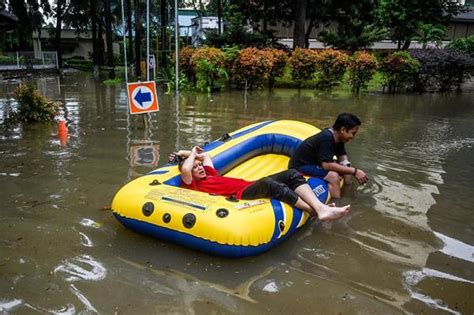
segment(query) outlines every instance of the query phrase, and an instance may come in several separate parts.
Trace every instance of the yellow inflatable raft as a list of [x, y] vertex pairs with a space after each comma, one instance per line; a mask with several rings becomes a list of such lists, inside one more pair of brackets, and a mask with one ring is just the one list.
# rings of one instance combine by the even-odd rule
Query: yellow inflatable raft
[[[236, 257], [255, 255], [262, 253], [285, 239], [308, 220], [308, 214], [272, 198], [252, 201], [238, 200], [180, 188], [180, 174], [176, 165], [168, 164], [130, 182], [120, 189], [113, 200], [112, 207], [114, 215], [123, 225], [136, 231], [212, 254]], [[202, 147], [212, 156], [215, 167], [222, 175], [253, 180], [287, 169], [289, 158], [301, 141], [320, 130], [313, 126], [297, 121], [282, 120], [257, 123], [224, 135], [219, 139]], [[327, 184], [320, 179], [309, 177], [308, 182], [319, 199], [323, 202], [328, 202], [329, 196]]]

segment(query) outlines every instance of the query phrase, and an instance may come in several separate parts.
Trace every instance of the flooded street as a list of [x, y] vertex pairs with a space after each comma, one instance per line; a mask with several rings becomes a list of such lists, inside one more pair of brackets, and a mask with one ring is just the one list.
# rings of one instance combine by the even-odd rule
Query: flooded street
[[[96, 82], [88, 74], [73, 74], [60, 79], [56, 77], [35, 79], [38, 89], [51, 99], [64, 101], [68, 130], [68, 139], [58, 137], [57, 125], [35, 125], [0, 131], [0, 313], [25, 314], [48, 313], [154, 314], [163, 313], [196, 314], [220, 313], [333, 314], [397, 314], [401, 313], [474, 314], [474, 227], [472, 217], [474, 195], [471, 181], [474, 174], [474, 89], [460, 94], [392, 95], [370, 93], [355, 97], [351, 94], [319, 95], [314, 91], [280, 90], [245, 93], [233, 91], [211, 95], [183, 92], [178, 100], [160, 90], [160, 112], [152, 115], [146, 131], [141, 118], [128, 115], [125, 85], [107, 86]], [[350, 203], [353, 211], [339, 222], [320, 224], [311, 222], [286, 241], [260, 256], [238, 259], [214, 257], [135, 233], [122, 226], [109, 209], [113, 196], [122, 185], [166, 163], [169, 153], [178, 148], [184, 149], [216, 139], [223, 134], [256, 122], [280, 119], [302, 120], [321, 128], [331, 126], [337, 114], [345, 110], [361, 117], [362, 126], [355, 140], [346, 146], [354, 165], [367, 173], [370, 179], [365, 187], [354, 184], [344, 191], [341, 203]], [[0, 120], [16, 106], [11, 94], [17, 83], [0, 82]]]

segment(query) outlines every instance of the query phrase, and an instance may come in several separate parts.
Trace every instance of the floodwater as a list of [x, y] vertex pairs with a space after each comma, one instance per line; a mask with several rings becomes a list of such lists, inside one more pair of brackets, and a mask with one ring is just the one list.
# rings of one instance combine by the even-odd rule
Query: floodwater
[[[349, 94], [322, 96], [312, 91], [282, 90], [245, 93], [234, 91], [211, 95], [184, 93], [177, 99], [160, 91], [160, 112], [152, 115], [146, 131], [141, 119], [127, 115], [125, 86], [106, 86], [83, 74], [73, 74], [60, 79], [55, 77], [34, 79], [39, 89], [50, 98], [64, 100], [69, 135], [58, 137], [57, 125], [34, 125], [0, 132], [0, 313], [25, 314], [48, 313], [156, 314], [163, 313], [196, 314], [220, 313], [335, 314], [397, 314], [401, 313], [470, 314], [474, 313], [474, 227], [472, 217], [474, 191], [471, 185], [474, 174], [474, 89], [461, 94], [389, 95], [369, 92], [357, 98]], [[214, 140], [223, 134], [255, 122], [273, 119], [297, 119], [322, 127], [331, 125], [336, 115], [343, 111], [355, 112], [364, 121], [359, 134], [347, 147], [353, 164], [366, 171], [370, 178], [368, 185], [360, 187], [355, 183], [345, 191], [341, 203], [351, 203], [353, 212], [338, 222], [323, 224], [310, 223], [286, 241], [260, 256], [240, 259], [214, 257], [132, 232], [119, 224], [108, 209], [115, 192], [128, 181], [165, 163], [171, 151]], [[0, 82], [0, 119], [16, 105], [11, 94], [17, 82]]]

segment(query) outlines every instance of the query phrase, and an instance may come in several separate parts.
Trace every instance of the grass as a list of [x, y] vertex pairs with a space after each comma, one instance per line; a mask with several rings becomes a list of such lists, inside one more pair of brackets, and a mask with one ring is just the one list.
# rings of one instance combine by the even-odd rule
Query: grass
[[[289, 67], [286, 67], [283, 76], [276, 79], [274, 87], [277, 88], [298, 88], [297, 82], [293, 81]], [[379, 90], [382, 86], [382, 74], [377, 71], [374, 75], [372, 79], [368, 84], [367, 88], [360, 91], [374, 91]], [[351, 88], [346, 79], [346, 75], [345, 75], [342, 83], [338, 86], [334, 88], [331, 92], [350, 92]], [[300, 88], [303, 89], [316, 89], [316, 81], [314, 78], [303, 83]]]
[[123, 78], [119, 77], [118, 77], [114, 79], [108, 79], [103, 81], [104, 84], [108, 85], [112, 85], [121, 84], [119, 83], [123, 82]]

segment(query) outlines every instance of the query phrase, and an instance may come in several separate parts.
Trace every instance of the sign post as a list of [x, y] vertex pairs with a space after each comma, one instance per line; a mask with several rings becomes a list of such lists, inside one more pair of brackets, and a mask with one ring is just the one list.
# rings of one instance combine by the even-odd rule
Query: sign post
[[129, 109], [131, 114], [142, 114], [146, 113], [159, 111], [159, 107], [157, 95], [156, 90], [156, 86], [154, 81], [149, 81], [145, 82], [127, 83]]

